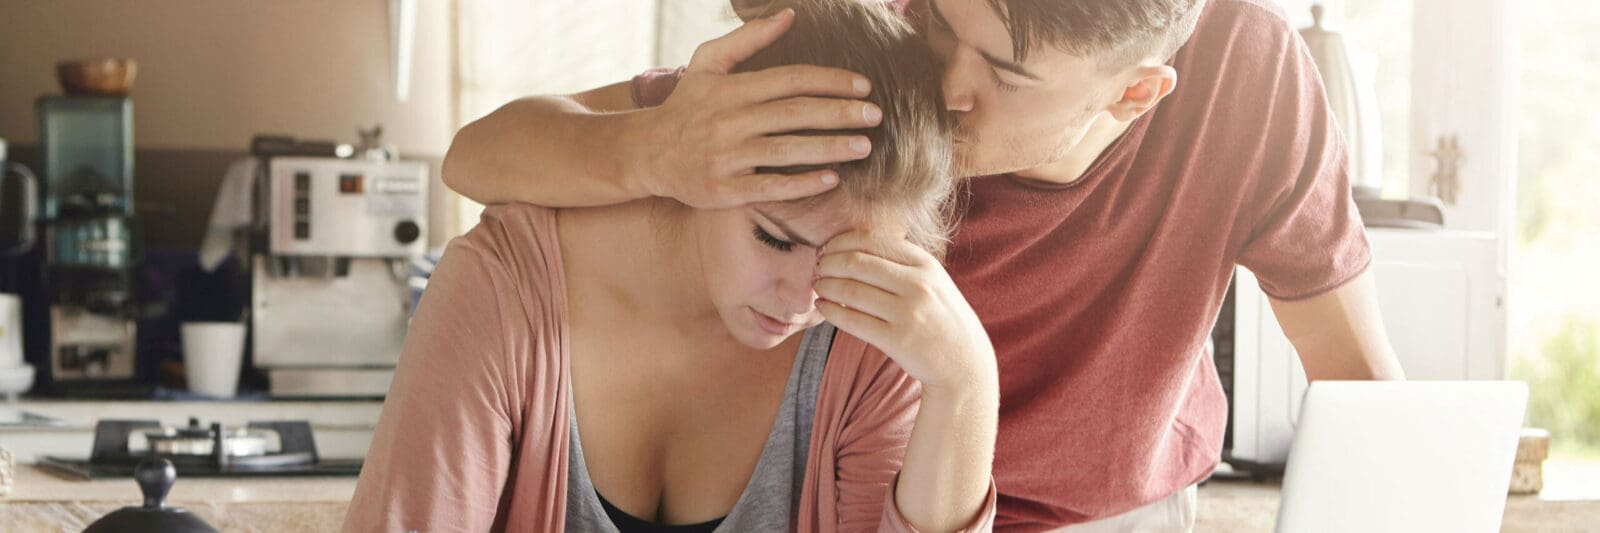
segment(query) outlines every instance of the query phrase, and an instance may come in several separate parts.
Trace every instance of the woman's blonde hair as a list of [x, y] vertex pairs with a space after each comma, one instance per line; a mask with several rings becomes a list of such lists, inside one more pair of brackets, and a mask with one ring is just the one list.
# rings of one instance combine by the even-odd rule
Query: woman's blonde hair
[[[761, 171], [796, 172], [832, 167], [840, 176], [840, 185], [827, 193], [795, 202], [806, 206], [841, 197], [854, 212], [870, 220], [875, 215], [891, 216], [908, 223], [908, 240], [941, 257], [948, 241], [950, 221], [948, 210], [955, 181], [952, 168], [951, 122], [942, 106], [941, 67], [911, 26], [886, 2], [858, 0], [786, 0], [764, 1], [732, 0], [735, 11], [745, 20], [773, 15], [788, 7], [796, 10], [795, 24], [775, 42], [738, 65], [736, 71], [753, 71], [784, 65], [809, 64], [846, 69], [863, 75], [873, 83], [868, 100], [884, 111], [879, 127], [844, 132], [865, 135], [872, 143], [872, 152], [864, 159], [831, 165], [766, 169]], [[840, 131], [803, 131], [790, 134], [813, 135], [839, 135]]]

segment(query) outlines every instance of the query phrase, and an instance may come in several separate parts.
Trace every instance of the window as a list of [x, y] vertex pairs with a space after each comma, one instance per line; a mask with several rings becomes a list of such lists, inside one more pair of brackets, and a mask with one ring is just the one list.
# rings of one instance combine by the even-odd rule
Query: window
[[1384, 197], [1403, 198], [1409, 196], [1411, 179], [1410, 157], [1413, 153], [1410, 134], [1410, 119], [1412, 47], [1410, 38], [1412, 22], [1412, 3], [1408, 1], [1382, 0], [1344, 0], [1343, 13], [1335, 13], [1329, 22], [1345, 33], [1348, 42], [1361, 43], [1360, 49], [1353, 51], [1358, 69], [1365, 69], [1367, 78], [1374, 83], [1383, 134]]
[[[573, 93], [624, 81], [652, 66], [678, 66], [686, 63], [697, 45], [737, 27], [727, 0], [592, 0], [585, 2], [532, 2], [525, 0], [462, 0], [457, 17], [459, 94], [456, 109], [460, 127], [517, 98], [533, 95]], [[464, 230], [474, 227], [483, 207], [463, 197], [459, 211], [459, 226]]]
[[[1594, 245], [1600, 234], [1600, 183], [1595, 178], [1595, 169], [1600, 168], [1600, 124], [1594, 112], [1583, 109], [1584, 96], [1600, 91], [1600, 39], [1600, 5], [1542, 0], [1522, 0], [1522, 53], [1517, 208], [1510, 257], [1510, 343], [1513, 378], [1527, 380], [1531, 388], [1529, 422], [1552, 431], [1552, 462], [1558, 461], [1568, 470], [1589, 470], [1588, 480], [1600, 479], [1600, 277], [1600, 248]], [[1564, 473], [1547, 468], [1547, 488], [1562, 481]], [[1590, 484], [1588, 496], [1600, 495], [1600, 486]]]
[[[1443, 135], [1460, 135], [1465, 153], [1462, 200], [1446, 214], [1451, 229], [1495, 232], [1503, 243], [1506, 278], [1506, 349], [1509, 377], [1530, 383], [1529, 425], [1551, 430], [1553, 455], [1546, 468], [1546, 495], [1584, 489], [1593, 498], [1600, 490], [1592, 481], [1600, 476], [1600, 274], [1600, 208], [1600, 180], [1594, 180], [1594, 169], [1600, 168], [1600, 124], [1577, 96], [1600, 93], [1600, 33], [1600, 5], [1544, 0], [1328, 0], [1329, 26], [1344, 33], [1356, 56], [1366, 55], [1382, 113], [1386, 197], [1429, 195], [1435, 162], [1430, 155]], [[1278, 0], [1303, 25], [1310, 25], [1309, 0]]]

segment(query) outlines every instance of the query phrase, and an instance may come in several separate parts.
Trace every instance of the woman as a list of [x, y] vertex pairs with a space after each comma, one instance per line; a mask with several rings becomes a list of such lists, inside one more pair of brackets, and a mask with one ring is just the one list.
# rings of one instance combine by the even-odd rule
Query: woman
[[951, 190], [948, 132], [939, 102], [937, 69], [905, 23], [884, 7], [851, 0], [791, 0], [774, 18], [793, 25], [776, 43], [740, 64], [741, 71], [805, 63], [852, 69], [870, 78], [883, 125], [863, 132], [876, 148], [867, 159], [832, 167], [841, 183], [832, 193], [800, 201], [700, 211], [664, 199], [608, 207], [554, 210], [524, 205], [491, 206], [475, 229], [450, 244], [417, 311], [346, 522], [345, 530], [690, 531], [986, 529], [992, 520], [995, 496], [989, 474], [999, 397], [992, 350], [976, 318], [936, 260], [946, 232], [942, 211]]

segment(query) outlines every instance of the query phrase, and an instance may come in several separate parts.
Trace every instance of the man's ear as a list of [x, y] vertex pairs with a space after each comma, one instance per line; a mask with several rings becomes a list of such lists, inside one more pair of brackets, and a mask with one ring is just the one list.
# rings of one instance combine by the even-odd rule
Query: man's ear
[[1177, 83], [1177, 71], [1169, 65], [1136, 67], [1132, 72], [1131, 80], [1124, 88], [1120, 99], [1112, 104], [1108, 111], [1119, 121], [1129, 122], [1141, 116], [1154, 108], [1156, 104], [1173, 92]]

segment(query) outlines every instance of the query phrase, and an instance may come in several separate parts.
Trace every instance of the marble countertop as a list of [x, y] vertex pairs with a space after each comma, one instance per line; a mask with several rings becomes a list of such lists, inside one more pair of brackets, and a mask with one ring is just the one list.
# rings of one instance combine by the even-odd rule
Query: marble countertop
[[[1275, 482], [1229, 481], [1211, 481], [1198, 489], [1197, 497], [1198, 510], [1195, 531], [1272, 531], [1276, 523], [1276, 517], [1282, 495], [1281, 485]], [[1538, 533], [1592, 531], [1593, 524], [1600, 524], [1600, 498], [1588, 499], [1554, 499], [1547, 495], [1516, 495], [1508, 497], [1500, 531], [1510, 533]]]
[[22, 411], [55, 419], [56, 424], [0, 425], [0, 445], [15, 453], [17, 463], [35, 463], [42, 454], [86, 458], [92, 449], [95, 422], [108, 419], [155, 420], [166, 426], [185, 426], [192, 415], [205, 424], [219, 422], [229, 426], [242, 426], [252, 421], [281, 420], [303, 420], [311, 424], [320, 456], [332, 458], [358, 458], [365, 455], [382, 406], [380, 401], [268, 401], [246, 402], [96, 401], [50, 401], [29, 400], [18, 402], [0, 402], [0, 411]]
[[[350, 477], [300, 477], [240, 479], [236, 478], [198, 478], [177, 480], [169, 494], [168, 504], [179, 506], [221, 503], [349, 503], [358, 478]], [[3, 503], [50, 502], [108, 502], [136, 506], [143, 501], [138, 485], [131, 479], [78, 480], [60, 476], [36, 465], [16, 465], [15, 484], [10, 494], [0, 498]]]
[[[182, 507], [221, 531], [265, 531], [338, 532], [358, 480], [354, 477], [325, 477], [320, 478], [202, 479], [178, 479], [167, 499], [168, 506]], [[80, 531], [97, 520], [123, 507], [141, 505], [142, 498], [137, 484], [130, 479], [81, 481], [62, 478], [34, 465], [17, 465], [15, 484], [10, 495], [0, 496], [0, 522], [6, 531]]]
[[307, 420], [315, 426], [340, 427], [371, 427], [376, 424], [382, 401], [262, 401], [258, 402], [198, 401], [190, 402], [152, 401], [25, 400], [16, 402], [0, 402], [0, 409], [25, 411], [61, 420], [65, 426], [0, 426], [0, 432], [57, 431], [64, 429], [92, 429], [96, 421], [102, 419], [158, 419], [169, 425], [183, 425], [190, 415], [235, 426], [253, 420]]

